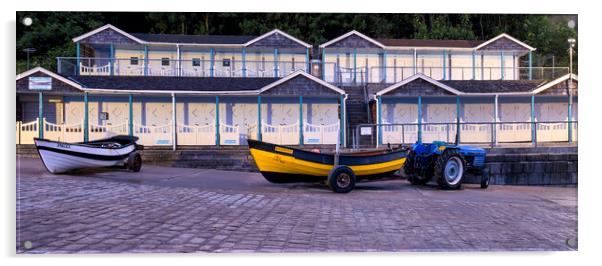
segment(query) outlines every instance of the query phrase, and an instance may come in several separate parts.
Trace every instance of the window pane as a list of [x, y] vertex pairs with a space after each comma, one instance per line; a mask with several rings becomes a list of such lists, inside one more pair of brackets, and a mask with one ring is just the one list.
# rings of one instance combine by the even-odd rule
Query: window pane
[[193, 58], [192, 61], [192, 66], [200, 66], [200, 62], [202, 61], [198, 58]]
[[139, 61], [138, 57], [131, 57], [130, 60], [130, 65], [138, 65]]
[[169, 58], [162, 58], [161, 61], [161, 65], [164, 66], [168, 66], [170, 65], [170, 61]]

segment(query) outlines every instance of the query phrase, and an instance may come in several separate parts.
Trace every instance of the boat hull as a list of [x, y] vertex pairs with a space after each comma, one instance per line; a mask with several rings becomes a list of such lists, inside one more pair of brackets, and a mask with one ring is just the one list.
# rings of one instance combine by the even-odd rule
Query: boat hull
[[[295, 149], [268, 143], [251, 140], [249, 142], [249, 149], [258, 169], [268, 181], [277, 183], [296, 182], [312, 182], [326, 179], [334, 166], [334, 154], [324, 154]], [[399, 150], [375, 155], [365, 155], [341, 154], [339, 157], [339, 164], [348, 166], [352, 169], [358, 179], [363, 179], [372, 178], [392, 173], [400, 169], [405, 161], [406, 150]]]
[[117, 148], [103, 148], [86, 145], [81, 143], [75, 144], [58, 142], [41, 139], [35, 139], [35, 144], [39, 154], [47, 170], [51, 173], [55, 174], [69, 172], [77, 169], [103, 167], [121, 165], [125, 164], [129, 154], [136, 150], [136, 146], [134, 142]]

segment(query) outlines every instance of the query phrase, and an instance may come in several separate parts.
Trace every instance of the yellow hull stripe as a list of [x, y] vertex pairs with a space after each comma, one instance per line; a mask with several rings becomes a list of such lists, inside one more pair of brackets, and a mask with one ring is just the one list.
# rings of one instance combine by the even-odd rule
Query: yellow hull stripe
[[[319, 176], [327, 177], [333, 165], [310, 162], [308, 161], [297, 159], [292, 156], [284, 155], [251, 148], [250, 152], [254, 159], [259, 170], [263, 172], [275, 172], [280, 173]], [[374, 175], [399, 170], [405, 161], [405, 157], [395, 160], [381, 163], [364, 165], [349, 166], [357, 176]]]

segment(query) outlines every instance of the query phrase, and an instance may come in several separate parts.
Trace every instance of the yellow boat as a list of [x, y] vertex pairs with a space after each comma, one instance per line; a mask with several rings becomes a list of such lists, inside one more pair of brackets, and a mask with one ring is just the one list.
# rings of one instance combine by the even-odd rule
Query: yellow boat
[[344, 153], [339, 154], [312, 152], [260, 141], [248, 139], [249, 149], [257, 167], [261, 173], [269, 182], [276, 183], [305, 182], [327, 181], [331, 188], [336, 192], [348, 192], [353, 189], [356, 180], [373, 179], [392, 175], [396, 171], [400, 169], [405, 161], [408, 149], [402, 148], [362, 152]]

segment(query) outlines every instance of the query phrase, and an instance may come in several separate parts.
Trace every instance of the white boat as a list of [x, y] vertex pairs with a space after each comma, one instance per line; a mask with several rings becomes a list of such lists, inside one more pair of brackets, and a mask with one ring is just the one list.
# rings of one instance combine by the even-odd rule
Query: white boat
[[141, 169], [141, 157], [138, 151], [143, 149], [143, 146], [135, 144], [138, 138], [129, 136], [120, 135], [109, 138], [87, 142], [75, 143], [67, 143], [35, 138], [34, 141], [39, 154], [46, 168], [49, 172], [54, 174], [67, 172], [78, 169], [117, 166], [123, 166], [132, 171], [137, 172]]

